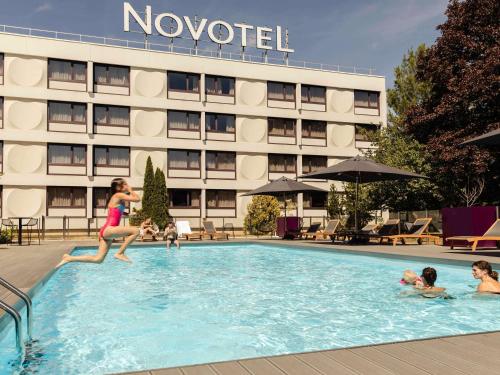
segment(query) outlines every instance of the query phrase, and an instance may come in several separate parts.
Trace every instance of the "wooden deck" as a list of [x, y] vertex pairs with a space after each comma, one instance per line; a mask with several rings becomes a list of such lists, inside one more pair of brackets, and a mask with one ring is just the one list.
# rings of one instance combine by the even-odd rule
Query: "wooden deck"
[[500, 333], [457, 336], [437, 339], [422, 340], [327, 351], [322, 351], [307, 353], [214, 363], [210, 364], [135, 372], [126, 374], [145, 375], [327, 375], [331, 374], [338, 375], [430, 375], [473, 374], [496, 375], [500, 374]]
[[[278, 375], [356, 374], [379, 375], [392, 374], [416, 375], [425, 374], [467, 374], [496, 375], [500, 374], [500, 332], [490, 333], [377, 345], [344, 349], [249, 359], [175, 368], [151, 370], [129, 373], [145, 375], [193, 375], [197, 374], [218, 375]], [[95, 241], [60, 241], [46, 242], [42, 245], [22, 246], [0, 246], [0, 275], [25, 291], [32, 291], [36, 285], [50, 274], [62, 255], [74, 246], [96, 246]], [[445, 247], [430, 245], [382, 246], [378, 245], [364, 246], [355, 246], [307, 241], [280, 241], [272, 240], [271, 243], [289, 246], [304, 246], [331, 251], [350, 252], [388, 257], [429, 258], [446, 263], [469, 264], [482, 258], [494, 264], [496, 268], [500, 268], [500, 250], [483, 250], [472, 253], [468, 250], [450, 250]], [[17, 301], [17, 297], [0, 287], [0, 299], [12, 304]]]

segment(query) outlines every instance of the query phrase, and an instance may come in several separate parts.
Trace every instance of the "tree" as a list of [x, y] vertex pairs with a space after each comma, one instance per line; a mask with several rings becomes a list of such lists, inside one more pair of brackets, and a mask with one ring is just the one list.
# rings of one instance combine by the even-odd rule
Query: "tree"
[[258, 195], [252, 197], [252, 201], [247, 205], [247, 214], [244, 220], [244, 227], [246, 232], [253, 234], [262, 234], [268, 232], [272, 232], [276, 230], [276, 220], [280, 215], [279, 201], [275, 197], [269, 196]]
[[152, 161], [150, 156], [148, 156], [145, 170], [143, 186], [142, 205], [142, 212], [145, 218], [152, 217], [154, 209], [154, 199], [153, 197], [155, 189], [155, 178], [153, 166]]
[[[370, 193], [368, 194], [369, 206], [372, 210], [385, 209], [396, 211], [405, 211], [429, 209], [439, 207], [442, 199], [439, 193], [439, 189], [432, 179], [412, 179], [410, 180], [398, 180], [370, 183], [367, 187]], [[430, 156], [425, 147], [409, 135], [404, 133], [397, 125], [390, 125], [379, 132], [370, 136], [370, 140], [377, 147], [367, 152], [367, 156], [379, 163], [431, 177], [433, 177], [432, 169], [429, 162]]]
[[458, 144], [470, 137], [481, 134], [498, 127], [500, 106], [499, 73], [500, 50], [499, 46], [500, 32], [499, 22], [500, 2], [493, 0], [451, 0], [446, 11], [447, 20], [437, 28], [442, 34], [431, 47], [428, 52], [417, 64], [417, 80], [431, 82], [432, 88], [429, 98], [415, 105], [406, 113], [407, 129], [419, 142], [424, 143], [431, 156], [430, 162], [445, 204], [452, 205], [461, 204], [463, 200], [460, 195], [460, 190], [471, 180], [484, 176], [487, 182], [482, 196], [485, 201], [493, 202], [498, 201], [498, 189], [500, 178], [500, 163], [496, 155], [486, 149], [473, 146], [462, 147]]
[[[334, 184], [331, 184], [327, 205], [327, 211], [330, 218], [345, 218], [345, 222], [344, 225], [349, 228], [354, 228], [355, 226], [356, 197], [355, 184], [353, 183], [343, 183], [343, 191], [341, 192], [337, 191]], [[357, 207], [358, 227], [360, 228], [367, 224], [373, 217], [372, 212], [372, 208], [369, 189], [366, 184], [359, 184], [358, 191], [358, 202]]]
[[153, 207], [152, 218], [153, 222], [157, 224], [161, 228], [165, 228], [167, 224], [171, 217], [169, 213], [169, 208], [168, 191], [167, 191], [165, 175], [161, 169], [157, 168], [155, 172], [154, 179]]
[[344, 195], [336, 190], [335, 184], [332, 183], [330, 186], [330, 190], [328, 194], [327, 207], [327, 211], [328, 217], [332, 219], [336, 218], [340, 219], [344, 213], [344, 203], [345, 199]]
[[410, 49], [403, 57], [401, 64], [394, 69], [394, 88], [387, 90], [387, 103], [389, 108], [388, 115], [389, 124], [402, 130], [406, 119], [406, 113], [413, 106], [422, 104], [429, 98], [431, 90], [431, 82], [417, 79], [417, 63], [427, 55], [428, 50], [424, 43], [417, 47], [416, 51]]

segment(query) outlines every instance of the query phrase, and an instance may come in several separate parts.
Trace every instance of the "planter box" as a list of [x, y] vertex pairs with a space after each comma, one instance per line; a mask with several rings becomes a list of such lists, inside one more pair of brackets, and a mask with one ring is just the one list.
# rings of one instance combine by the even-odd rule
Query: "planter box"
[[[453, 236], [482, 236], [486, 231], [495, 221], [497, 217], [497, 207], [493, 206], [479, 206], [475, 207], [444, 208], [441, 210], [442, 216], [442, 225], [443, 237], [445, 238]], [[478, 248], [494, 247], [496, 246], [495, 241], [483, 241], [479, 243]], [[458, 247], [467, 245], [466, 242], [461, 243], [456, 241]], [[445, 241], [445, 245], [449, 245], [449, 243]]]

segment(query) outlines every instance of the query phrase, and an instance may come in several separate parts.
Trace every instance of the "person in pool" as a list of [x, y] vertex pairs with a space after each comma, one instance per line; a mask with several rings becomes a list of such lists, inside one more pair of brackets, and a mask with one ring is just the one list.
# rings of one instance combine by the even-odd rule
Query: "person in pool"
[[176, 228], [173, 223], [174, 222], [169, 222], [166, 227], [164, 233], [165, 233], [167, 250], [168, 249], [170, 249], [171, 243], [175, 244], [178, 249], [180, 248], [180, 243], [178, 239], [178, 236]]
[[491, 293], [500, 294], [500, 282], [498, 282], [498, 273], [492, 270], [492, 268], [489, 262], [482, 260], [472, 263], [472, 274], [475, 279], [481, 280], [481, 281], [477, 288], [477, 292], [484, 293]]
[[421, 295], [428, 296], [437, 296], [443, 293], [447, 289], [435, 286], [435, 282], [437, 279], [437, 273], [435, 269], [431, 267], [427, 267], [423, 269], [421, 276], [422, 285], [415, 285], [415, 289], [419, 291]]
[[414, 271], [410, 270], [405, 270], [401, 279], [400, 282], [401, 285], [423, 286], [423, 283], [422, 278], [417, 275]]
[[118, 251], [114, 256], [118, 260], [130, 262], [130, 260], [125, 254], [127, 247], [136, 239], [139, 234], [139, 228], [131, 226], [120, 226], [120, 221], [125, 208], [124, 202], [139, 202], [141, 197], [133, 190], [123, 178], [114, 178], [111, 183], [109, 198], [107, 204], [108, 210], [108, 214], [106, 222], [101, 228], [99, 232], [99, 247], [96, 255], [88, 255], [74, 256], [64, 253], [63, 258], [56, 268], [60, 267], [66, 263], [75, 262], [100, 263], [104, 260], [110, 248], [114, 238], [125, 237], [125, 239]]

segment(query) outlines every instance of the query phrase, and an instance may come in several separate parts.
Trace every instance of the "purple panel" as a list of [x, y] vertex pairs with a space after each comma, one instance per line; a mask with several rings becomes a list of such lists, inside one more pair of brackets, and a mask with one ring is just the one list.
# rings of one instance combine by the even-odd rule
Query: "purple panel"
[[[296, 216], [287, 216], [286, 220], [287, 224], [287, 233], [290, 234], [298, 234], [300, 231], [300, 218]], [[284, 217], [280, 217], [278, 218], [277, 219], [277, 233], [279, 237], [283, 237], [285, 233], [284, 227], [285, 229], [285, 219]]]
[[[481, 207], [476, 207], [444, 208], [441, 210], [442, 216], [442, 228], [444, 238], [455, 236], [482, 236], [495, 221], [497, 217], [496, 208], [495, 206], [487, 206]], [[496, 247], [495, 241], [480, 241], [478, 247]], [[466, 241], [457, 246], [466, 245]], [[444, 245], [449, 245], [448, 242]]]

